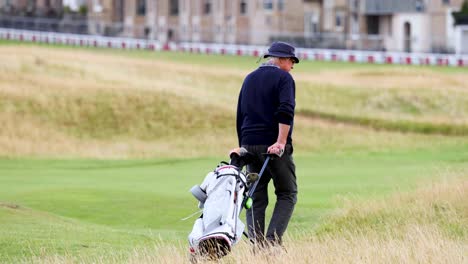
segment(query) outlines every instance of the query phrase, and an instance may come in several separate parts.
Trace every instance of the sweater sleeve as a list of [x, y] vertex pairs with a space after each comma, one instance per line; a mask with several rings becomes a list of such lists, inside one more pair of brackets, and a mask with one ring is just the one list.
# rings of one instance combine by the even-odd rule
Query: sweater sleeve
[[279, 89], [279, 106], [276, 111], [275, 115], [279, 123], [290, 125], [293, 123], [295, 107], [295, 83], [291, 75], [288, 73], [280, 80]]
[[241, 135], [242, 135], [241, 131], [242, 123], [242, 119], [241, 104], [241, 100], [242, 88], [241, 91], [239, 94], [238, 102], [237, 106], [236, 123], [236, 127], [238, 139], [238, 143], [240, 147], [241, 145]]

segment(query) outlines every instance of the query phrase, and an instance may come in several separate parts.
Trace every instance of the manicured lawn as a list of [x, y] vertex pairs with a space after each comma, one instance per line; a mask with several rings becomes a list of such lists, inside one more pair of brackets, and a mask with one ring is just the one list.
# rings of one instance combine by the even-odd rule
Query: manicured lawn
[[[195, 218], [184, 221], [180, 220], [197, 210], [196, 202], [188, 190], [194, 185], [200, 183], [207, 172], [213, 169], [219, 160], [212, 158], [201, 159], [112, 161], [80, 160], [36, 160], [12, 159], [0, 161], [0, 184], [2, 188], [0, 195], [0, 235], [2, 239], [0, 259], [7, 260], [24, 256], [46, 254], [67, 254], [89, 256], [119, 252], [123, 254], [136, 247], [152, 245], [161, 242], [172, 244], [184, 244]], [[289, 230], [291, 234], [299, 235], [304, 230], [310, 231], [320, 223], [320, 217], [340, 205], [338, 197], [359, 198], [384, 195], [393, 191], [411, 188], [421, 180], [436, 177], [441, 170], [448, 167], [467, 167], [468, 151], [454, 148], [436, 152], [420, 151], [393, 152], [304, 155], [296, 157], [299, 192], [299, 200]], [[274, 202], [273, 195], [270, 204]]]

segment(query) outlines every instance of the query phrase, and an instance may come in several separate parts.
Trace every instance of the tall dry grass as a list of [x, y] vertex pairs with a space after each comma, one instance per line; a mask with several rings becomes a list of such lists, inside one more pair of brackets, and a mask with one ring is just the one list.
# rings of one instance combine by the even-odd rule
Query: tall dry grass
[[[2, 47], [0, 51], [2, 58], [0, 65], [0, 122], [2, 126], [0, 133], [0, 155], [13, 157], [18, 156], [121, 158], [196, 156], [204, 156], [222, 153], [236, 145], [235, 132], [230, 128], [234, 113], [223, 100], [224, 93], [220, 93], [215, 100], [209, 90], [216, 88], [210, 80], [220, 74], [224, 74], [222, 69], [217, 71], [212, 69], [205, 72], [200, 68], [189, 65], [114, 56], [108, 56], [84, 51], [54, 50], [35, 48]], [[207, 149], [205, 142], [218, 142]]]
[[[432, 228], [423, 228], [416, 226], [409, 230], [403, 238], [357, 236], [350, 238], [329, 237], [318, 240], [314, 238], [307, 241], [289, 241], [288, 251], [272, 250], [254, 253], [249, 244], [241, 243], [235, 247], [233, 253], [218, 262], [200, 260], [200, 263], [257, 263], [261, 264], [302, 263], [452, 263], [459, 264], [466, 263], [468, 246], [458, 241], [448, 239]], [[65, 256], [57, 256], [37, 257], [23, 261], [27, 263], [148, 263], [163, 263], [167, 264], [180, 263], [189, 263], [189, 254], [187, 248], [180, 246], [159, 246], [157, 247], [137, 250], [129, 257], [107, 255], [97, 258], [85, 258]]]
[[301, 73], [296, 75], [298, 80], [305, 81], [322, 85], [361, 87], [368, 89], [378, 89], [382, 90], [393, 89], [401, 89], [420, 90], [422, 89], [450, 91], [452, 92], [457, 90], [466, 91], [468, 88], [466, 84], [467, 76], [461, 72], [450, 74], [442, 74], [430, 69], [423, 69], [416, 67], [384, 68], [380, 68], [376, 67], [375, 69], [360, 69], [341, 71], [338, 72], [325, 70], [312, 74]]
[[[384, 199], [349, 203], [341, 210], [327, 219], [324, 225], [314, 231], [305, 231], [294, 237], [287, 236], [285, 240], [285, 249], [273, 248], [262, 251], [253, 251], [251, 245], [244, 240], [234, 247], [232, 253], [218, 262], [221, 263], [263, 263], [267, 264], [282, 263], [466, 263], [468, 256], [468, 206], [466, 199], [468, 192], [468, 182], [465, 171], [461, 175], [445, 178], [441, 181], [433, 182], [411, 193], [400, 193]], [[77, 256], [37, 256], [24, 261], [31, 263], [74, 263], [78, 262], [89, 263], [188, 263], [188, 246], [183, 243], [176, 245], [171, 245], [161, 242], [153, 247], [135, 250], [128, 255], [115, 253], [96, 258], [81, 258]], [[206, 260], [200, 263], [214, 263]]]
[[[62, 49], [32, 46], [0, 46], [0, 156], [15, 157], [31, 156], [40, 157], [129, 158], [216, 156], [225, 155], [226, 151], [237, 145], [235, 126], [235, 111], [238, 94], [242, 80], [249, 70], [234, 69], [232, 65], [190, 64], [165, 58], [147, 59], [139, 57], [74, 49]], [[411, 101], [416, 96], [424, 99], [420, 107], [423, 117], [409, 113], [410, 117], [437, 123], [438, 118], [451, 124], [464, 123], [468, 113], [464, 85], [467, 75], [457, 74], [446, 74], [417, 69], [369, 70], [350, 70], [340, 70], [340, 78], [333, 78], [335, 71], [324, 69], [317, 73], [298, 70], [294, 75], [297, 81], [297, 98], [298, 112], [294, 134], [298, 153], [323, 150], [364, 149], [375, 150], [392, 148], [425, 146], [428, 141], [446, 143], [454, 145], [467, 142], [462, 138], [449, 138], [438, 136], [388, 132], [383, 126], [382, 131], [376, 131], [364, 125], [301, 115], [301, 110], [317, 110], [332, 113], [375, 117], [390, 121], [402, 119], [401, 106], [394, 102]], [[414, 75], [418, 76], [407, 92], [406, 85]], [[435, 101], [434, 113], [427, 111]], [[442, 82], [446, 84], [443, 90], [437, 88]], [[441, 97], [436, 95], [441, 91], [446, 94]], [[437, 104], [437, 98], [443, 98], [442, 102]]]

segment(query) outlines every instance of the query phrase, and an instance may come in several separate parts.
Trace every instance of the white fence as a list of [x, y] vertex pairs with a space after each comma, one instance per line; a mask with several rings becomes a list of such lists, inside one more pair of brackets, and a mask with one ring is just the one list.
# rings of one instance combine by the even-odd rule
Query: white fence
[[[267, 51], [268, 46], [257, 46], [225, 44], [185, 43], [163, 43], [153, 40], [107, 37], [101, 36], [72, 34], [11, 29], [0, 28], [0, 39], [53, 44], [59, 44], [76, 46], [109, 48], [128, 49], [143, 49], [159, 51], [174, 51], [207, 54], [215, 54], [245, 56], [260, 56]], [[446, 54], [414, 53], [404, 53], [369, 51], [317, 49], [310, 49], [298, 48], [295, 55], [304, 60], [329, 61], [337, 61], [353, 63], [399, 64], [406, 65], [431, 65], [461, 67], [468, 67], [468, 56], [464, 55]]]

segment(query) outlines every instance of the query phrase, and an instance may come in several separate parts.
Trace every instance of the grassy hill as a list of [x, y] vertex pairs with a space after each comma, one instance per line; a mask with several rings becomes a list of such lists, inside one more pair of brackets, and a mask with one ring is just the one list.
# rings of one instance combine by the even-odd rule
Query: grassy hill
[[[237, 142], [235, 128], [235, 111], [238, 93], [244, 76], [257, 67], [256, 58], [158, 52], [76, 48], [0, 42], [0, 217], [0, 262], [62, 263], [67, 262], [108, 263], [186, 263], [187, 237], [194, 220], [180, 220], [196, 210], [196, 204], [188, 190], [204, 178]], [[255, 258], [257, 263], [418, 262], [461, 262], [466, 256], [468, 226], [465, 202], [468, 165], [468, 77], [463, 69], [334, 63], [302, 61], [292, 72], [297, 86], [297, 111], [294, 134], [299, 193], [298, 203], [288, 230], [287, 246], [289, 254], [253, 256], [244, 240], [224, 263], [247, 262]]]
[[[0, 132], [0, 155], [11, 157], [25, 156], [121, 158], [142, 157], [167, 157], [220, 156], [236, 144], [235, 111], [238, 93], [244, 76], [256, 67], [255, 58], [194, 55], [190, 54], [62, 48], [42, 46], [3, 44], [0, 49], [0, 119], [4, 127]], [[382, 145], [400, 145], [417, 146], [428, 141], [427, 135], [466, 135], [468, 121], [468, 100], [467, 75], [455, 69], [420, 68], [382, 65], [378, 66], [308, 62], [304, 60], [292, 70], [297, 83], [297, 113], [298, 119], [295, 139], [300, 152], [362, 148], [367, 149]], [[447, 141], [453, 144], [466, 143], [463, 139], [434, 136], [435, 141]], [[356, 142], [356, 138], [376, 138], [374, 142]], [[417, 132], [412, 134], [391, 133], [395, 132]], [[327, 144], [331, 140], [341, 144]]]

